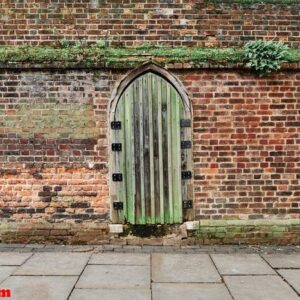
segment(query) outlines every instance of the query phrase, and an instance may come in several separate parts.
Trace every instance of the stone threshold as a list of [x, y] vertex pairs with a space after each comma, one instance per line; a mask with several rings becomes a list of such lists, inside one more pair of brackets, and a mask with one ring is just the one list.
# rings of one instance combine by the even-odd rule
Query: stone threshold
[[[254, 220], [204, 220], [188, 221], [179, 226], [184, 230], [191, 231], [199, 229], [202, 226], [209, 226], [213, 227], [226, 226], [272, 226], [276, 225], [281, 226], [300, 225], [300, 219], [258, 219]], [[120, 234], [124, 232], [124, 228], [127, 225], [119, 224], [109, 224], [109, 232], [115, 234]]]

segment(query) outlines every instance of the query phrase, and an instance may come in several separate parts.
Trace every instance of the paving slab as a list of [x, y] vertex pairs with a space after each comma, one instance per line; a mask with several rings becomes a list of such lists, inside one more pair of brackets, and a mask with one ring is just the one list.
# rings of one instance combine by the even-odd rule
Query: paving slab
[[28, 258], [32, 256], [32, 253], [26, 253], [8, 252], [1, 252], [0, 255], [0, 265], [11, 265], [9, 266], [16, 265], [22, 265]]
[[300, 268], [300, 253], [296, 253], [292, 254], [277, 254], [263, 255], [263, 256], [270, 264], [273, 268]]
[[71, 292], [74, 285], [78, 277], [76, 276], [11, 276], [3, 282], [1, 286], [11, 290], [12, 297], [8, 299], [17, 300], [42, 300], [40, 299], [49, 300], [66, 300]]
[[177, 283], [152, 283], [152, 290], [153, 300], [164, 300], [168, 299], [177, 300], [230, 300], [232, 299], [227, 289], [224, 284], [217, 283], [203, 284], [178, 283]]
[[76, 283], [76, 288], [90, 289], [105, 288], [117, 289], [130, 288], [140, 288], [145, 289], [150, 288], [150, 266], [146, 266], [106, 265], [88, 265], [85, 269], [77, 284]]
[[156, 253], [152, 255], [152, 280], [155, 282], [191, 282], [189, 283], [221, 282], [221, 279], [208, 254], [164, 254]]
[[231, 294], [235, 300], [295, 300], [299, 300], [299, 298], [289, 285], [285, 282], [278, 276], [274, 275], [243, 276], [238, 276], [223, 276], [224, 280]]
[[238, 274], [242, 275], [255, 274], [259, 275], [266, 274], [277, 274], [258, 254], [212, 254], [211, 256], [219, 272], [223, 275], [233, 275]]
[[296, 290], [299, 294], [300, 296], [300, 269], [284, 269], [282, 270], [278, 270], [279, 274]]
[[126, 300], [151, 300], [151, 293], [150, 289], [94, 289], [74, 289], [69, 300], [100, 300], [98, 299], [105, 300], [115, 300], [119, 299]]
[[15, 275], [80, 275], [85, 266], [89, 260], [90, 254], [80, 253], [35, 253], [32, 257], [21, 266], [15, 273]]
[[14, 273], [17, 268], [16, 266], [0, 266], [0, 283], [12, 274]]
[[123, 253], [98, 253], [100, 254], [96, 254], [92, 255], [91, 260], [90, 258], [89, 264], [112, 265], [150, 265], [150, 254], [145, 254]]

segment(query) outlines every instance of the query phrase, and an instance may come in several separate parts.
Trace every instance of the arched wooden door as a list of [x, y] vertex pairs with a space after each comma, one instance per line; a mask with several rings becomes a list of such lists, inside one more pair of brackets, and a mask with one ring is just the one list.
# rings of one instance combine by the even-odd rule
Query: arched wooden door
[[188, 184], [191, 178], [190, 161], [191, 149], [190, 132], [191, 122], [189, 112], [176, 89], [167, 80], [156, 74], [149, 72], [140, 76], [130, 83], [118, 100], [111, 126], [113, 165], [112, 181], [113, 189], [113, 221], [118, 222], [136, 224], [166, 224], [181, 223], [183, 219], [183, 209], [191, 209], [191, 200], [188, 195]]

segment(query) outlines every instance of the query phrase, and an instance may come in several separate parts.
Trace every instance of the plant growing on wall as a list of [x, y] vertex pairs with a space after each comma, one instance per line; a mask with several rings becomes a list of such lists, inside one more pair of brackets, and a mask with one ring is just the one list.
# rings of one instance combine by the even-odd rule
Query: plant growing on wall
[[112, 39], [98, 40], [93, 43], [88, 43], [85, 39], [70, 41], [65, 38], [50, 46], [38, 46], [24, 45], [19, 47], [11, 46], [0, 46], [0, 65], [15, 63], [49, 64], [50, 63], [58, 64], [61, 68], [78, 66], [91, 67], [97, 66], [134, 67], [150, 60], [159, 62], [160, 64], [177, 63], [186, 63], [196, 66], [200, 66], [206, 64], [238, 64], [239, 68], [246, 64], [261, 75], [267, 74], [271, 72], [280, 69], [281, 62], [287, 62], [291, 63], [300, 62], [300, 49], [291, 49], [281, 43], [259, 41], [248, 43], [245, 47], [237, 48], [209, 48], [167, 47], [163, 45], [154, 45], [149, 43], [145, 43], [138, 47], [134, 48], [123, 48], [109, 45]]
[[271, 73], [271, 72], [279, 70], [282, 63], [286, 61], [285, 58], [288, 48], [287, 46], [279, 42], [258, 40], [256, 41], [252, 41], [247, 43], [244, 48], [244, 53], [245, 61], [248, 67], [255, 70], [261, 76]]

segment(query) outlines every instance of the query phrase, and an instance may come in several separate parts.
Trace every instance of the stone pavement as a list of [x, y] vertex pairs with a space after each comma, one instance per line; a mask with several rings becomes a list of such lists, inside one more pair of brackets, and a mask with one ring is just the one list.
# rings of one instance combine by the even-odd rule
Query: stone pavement
[[168, 299], [177, 300], [225, 300], [229, 299], [244, 300], [300, 300], [300, 248], [296, 246], [284, 247], [217, 246], [167, 247], [141, 246], [131, 247], [107, 245], [99, 246], [13, 245], [0, 244], [0, 299], [2, 289], [9, 289], [11, 293], [11, 299], [28, 300], [80, 300], [120, 300], [164, 300]]

